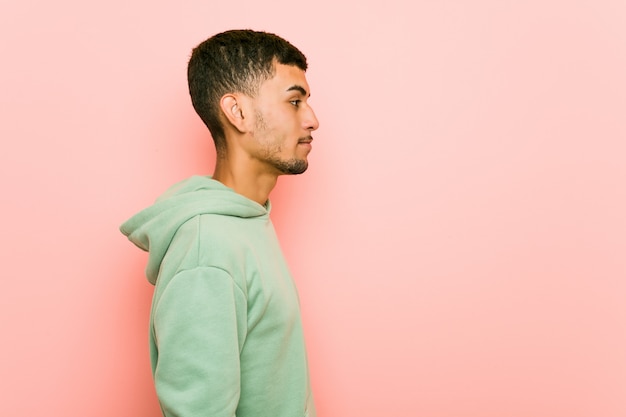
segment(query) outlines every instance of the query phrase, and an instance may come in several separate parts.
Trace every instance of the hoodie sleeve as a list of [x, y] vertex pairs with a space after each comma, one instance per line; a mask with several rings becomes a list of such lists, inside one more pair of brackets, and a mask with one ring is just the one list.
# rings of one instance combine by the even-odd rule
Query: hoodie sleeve
[[240, 351], [246, 335], [246, 300], [244, 294], [228, 273], [221, 269], [212, 267], [200, 267], [180, 272], [168, 283], [155, 307], [153, 329], [157, 346], [157, 357], [154, 377], [157, 394], [165, 417], [213, 416], [234, 417], [240, 394]]

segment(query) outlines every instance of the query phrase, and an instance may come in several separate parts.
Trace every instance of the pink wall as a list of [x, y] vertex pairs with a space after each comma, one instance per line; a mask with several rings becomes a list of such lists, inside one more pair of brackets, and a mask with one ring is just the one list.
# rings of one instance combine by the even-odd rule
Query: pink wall
[[158, 416], [150, 375], [147, 346], [147, 320], [152, 289], [142, 276], [146, 258], [117, 232], [118, 225], [172, 183], [193, 173], [211, 173], [214, 156], [209, 138], [188, 102], [184, 69], [191, 48], [209, 35], [234, 26], [270, 30], [288, 38], [308, 55], [311, 66], [308, 75], [321, 127], [317, 134], [309, 172], [299, 178], [282, 178], [273, 196], [275, 223], [300, 289], [315, 391], [321, 416], [520, 417], [616, 417], [626, 415], [626, 4], [619, 0], [447, 1], [336, 2], [331, 0], [303, 3], [282, 1], [176, 2], [63, 0], [54, 2], [14, 2], [0, 6], [1, 203], [3, 214], [0, 370], [3, 414], [13, 416]]

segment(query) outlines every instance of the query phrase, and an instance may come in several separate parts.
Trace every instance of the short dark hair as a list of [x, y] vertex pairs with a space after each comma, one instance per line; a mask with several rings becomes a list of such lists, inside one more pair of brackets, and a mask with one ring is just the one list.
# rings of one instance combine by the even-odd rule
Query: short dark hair
[[188, 65], [188, 82], [192, 103], [195, 110], [210, 131], [218, 151], [225, 149], [225, 133], [220, 119], [219, 101], [224, 94], [239, 92], [255, 97], [262, 82], [273, 77], [275, 72], [275, 61], [281, 64], [296, 66], [306, 72], [307, 62], [303, 53], [283, 38], [271, 33], [249, 30], [231, 30], [212, 36], [193, 49]]

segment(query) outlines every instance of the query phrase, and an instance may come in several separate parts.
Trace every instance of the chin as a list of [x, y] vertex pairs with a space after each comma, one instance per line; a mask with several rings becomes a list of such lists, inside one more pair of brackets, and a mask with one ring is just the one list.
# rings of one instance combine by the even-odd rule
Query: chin
[[309, 164], [305, 163], [303, 165], [295, 167], [285, 172], [285, 174], [290, 175], [298, 175], [304, 173], [307, 169]]
[[279, 161], [275, 162], [275, 166], [282, 174], [287, 175], [298, 175], [303, 173], [307, 170], [308, 166], [308, 161], [305, 159], [293, 159], [285, 161]]

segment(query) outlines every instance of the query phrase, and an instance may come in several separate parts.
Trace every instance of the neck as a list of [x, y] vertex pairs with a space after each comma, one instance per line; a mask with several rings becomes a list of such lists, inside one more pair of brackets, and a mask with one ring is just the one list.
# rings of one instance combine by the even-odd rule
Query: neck
[[266, 204], [270, 193], [275, 186], [277, 181], [277, 174], [264, 173], [259, 170], [249, 161], [238, 161], [236, 155], [227, 154], [225, 155], [218, 155], [214, 172], [212, 178], [231, 188], [236, 192], [262, 205]]

